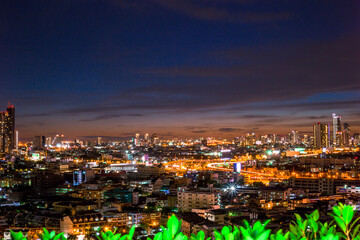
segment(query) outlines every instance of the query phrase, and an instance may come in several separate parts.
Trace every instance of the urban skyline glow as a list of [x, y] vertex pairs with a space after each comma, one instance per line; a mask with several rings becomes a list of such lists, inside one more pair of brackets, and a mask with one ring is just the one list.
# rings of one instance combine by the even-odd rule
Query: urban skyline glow
[[9, 101], [17, 107], [17, 126], [21, 138], [58, 133], [73, 137], [80, 136], [131, 136], [137, 132], [155, 132], [162, 136], [196, 137], [201, 136], [230, 137], [250, 132], [262, 134], [278, 132], [284, 134], [293, 130], [311, 132], [313, 122], [331, 122], [329, 115], [334, 112], [340, 114], [357, 132], [360, 127], [359, 112], [360, 96], [359, 6], [359, 1], [336, 1], [318, 2], [296, 1], [291, 4], [283, 1], [226, 1], [212, 0], [204, 2], [155, 0], [151, 1], [130, 0], [80, 1], [23, 2], [5, 1], [2, 6], [4, 20], [0, 24], [0, 75], [1, 87], [0, 102], [3, 106]]

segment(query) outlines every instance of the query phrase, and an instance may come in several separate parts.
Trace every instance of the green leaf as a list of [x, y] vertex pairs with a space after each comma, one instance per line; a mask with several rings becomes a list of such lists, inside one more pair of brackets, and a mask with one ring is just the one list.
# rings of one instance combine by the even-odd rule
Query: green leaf
[[240, 231], [242, 234], [244, 238], [249, 237], [251, 237], [248, 231], [248, 230], [241, 226], [240, 227]]
[[342, 213], [343, 213], [343, 218], [345, 221], [346, 225], [347, 225], [351, 222], [354, 215], [354, 212], [356, 211], [354, 211], [352, 206], [348, 205], [346, 206], [345, 206]]
[[257, 240], [267, 240], [269, 238], [271, 231], [272, 230], [267, 230], [265, 231], [259, 235], [256, 239]]
[[319, 212], [320, 211], [316, 210], [312, 213], [312, 219], [313, 217], [314, 221], [318, 221], [319, 217]]
[[57, 235], [53, 237], [53, 240], [57, 240], [61, 239], [64, 234], [65, 233], [61, 233], [57, 234]]
[[336, 216], [334, 216], [334, 218], [336, 222], [342, 230], [345, 234], [346, 232], [346, 225], [344, 221], [340, 218]]
[[170, 231], [168, 230], [167, 230], [163, 232], [163, 240], [172, 240], [172, 235]]
[[228, 235], [230, 232], [230, 230], [228, 226], [224, 226], [221, 231], [221, 234], [225, 237], [223, 238], [227, 239]]
[[224, 238], [221, 234], [221, 233], [216, 230], [214, 230], [214, 236], [216, 240], [224, 240]]
[[339, 206], [334, 206], [333, 209], [334, 214], [339, 217], [341, 217], [342, 213], [340, 212], [342, 212], [339, 208]]
[[154, 240], [162, 240], [162, 234], [164, 233], [160, 232], [158, 233], [154, 236]]
[[359, 232], [360, 224], [356, 225], [356, 226], [352, 232], [352, 236], [353, 238], [357, 236]]
[[204, 240], [205, 238], [205, 233], [203, 231], [199, 231], [197, 235], [197, 239], [200, 240]]
[[291, 224], [290, 224], [289, 228], [290, 226], [290, 231], [294, 234], [296, 235], [298, 232], [295, 226]]
[[127, 239], [129, 240], [133, 238], [135, 231], [135, 226], [136, 225], [132, 226], [129, 232]]

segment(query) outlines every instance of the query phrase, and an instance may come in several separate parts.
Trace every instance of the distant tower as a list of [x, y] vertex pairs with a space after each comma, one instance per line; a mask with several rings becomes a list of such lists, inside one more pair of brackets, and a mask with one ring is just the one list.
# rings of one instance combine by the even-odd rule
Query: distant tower
[[136, 133], [134, 141], [135, 146], [140, 146], [140, 134], [138, 133]]
[[46, 137], [44, 136], [35, 136], [33, 140], [33, 149], [40, 150], [44, 148], [45, 146], [46, 141]]
[[159, 143], [159, 139], [156, 133], [153, 133], [152, 137], [151, 141], [152, 139], [152, 144], [156, 144], [155, 145]]
[[14, 106], [9, 103], [5, 112], [1, 112], [0, 115], [0, 152], [7, 153], [8, 153], [14, 149], [15, 147], [15, 110]]
[[330, 147], [330, 128], [329, 124], [324, 124], [318, 123], [313, 125], [314, 139], [314, 148], [318, 149], [328, 147]]
[[102, 144], [102, 138], [101, 137], [97, 137], [97, 145], [101, 146], [100, 145]]
[[291, 132], [291, 144], [298, 144], [299, 142], [299, 132], [296, 130], [295, 130]]
[[344, 127], [343, 132], [343, 142], [344, 146], [349, 146], [350, 144], [350, 132], [351, 134], [350, 129], [351, 131], [350, 126], [348, 123], [344, 123], [343, 126]]
[[17, 129], [15, 132], [15, 149], [18, 150], [19, 146], [19, 132]]
[[332, 138], [333, 144], [334, 146], [338, 146], [340, 144], [339, 140], [341, 133], [341, 117], [334, 113], [332, 114], [333, 122], [333, 140]]

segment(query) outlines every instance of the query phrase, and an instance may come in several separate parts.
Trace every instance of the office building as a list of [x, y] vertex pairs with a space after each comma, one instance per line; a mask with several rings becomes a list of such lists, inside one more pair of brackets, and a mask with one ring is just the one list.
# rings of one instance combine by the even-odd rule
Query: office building
[[139, 133], [136, 133], [134, 141], [135, 146], [140, 146], [141, 142], [140, 144], [140, 137]]
[[14, 106], [9, 103], [6, 111], [0, 113], [0, 152], [3, 153], [8, 153], [15, 148], [15, 110]]
[[298, 131], [297, 130], [293, 130], [291, 133], [291, 144], [296, 145], [294, 144], [299, 144], [300, 140], [300, 136]]
[[310, 192], [314, 192], [325, 193], [330, 195], [332, 194], [336, 194], [336, 188], [339, 186], [359, 186], [359, 182], [356, 178], [356, 180], [352, 179], [326, 178], [319, 178], [313, 177], [315, 178], [301, 177], [291, 177], [289, 180], [289, 186], [296, 189], [305, 189], [309, 191]]
[[33, 149], [35, 150], [39, 150], [44, 148], [45, 146], [46, 140], [45, 136], [35, 136], [33, 142]]
[[15, 132], [15, 149], [18, 150], [19, 146], [19, 132], [17, 129]]
[[330, 147], [330, 133], [329, 128], [330, 130], [329, 124], [326, 124], [318, 123], [313, 125], [314, 140], [313, 145], [314, 143], [314, 148], [318, 149], [323, 148]]
[[341, 133], [342, 135], [341, 128], [341, 117], [334, 113], [332, 114], [333, 122], [333, 137], [332, 135], [333, 146], [337, 146], [341, 145]]
[[159, 143], [159, 139], [156, 133], [153, 133], [151, 140], [151, 143], [155, 145], [157, 145]]
[[348, 123], [344, 123], [343, 127], [342, 138], [344, 147], [345, 146], [349, 146], [350, 144], [350, 125]]
[[178, 200], [178, 210], [181, 212], [191, 211], [192, 209], [199, 208], [211, 208], [217, 205], [220, 205], [220, 194], [217, 192], [208, 192], [188, 191], [180, 190], [177, 192]]

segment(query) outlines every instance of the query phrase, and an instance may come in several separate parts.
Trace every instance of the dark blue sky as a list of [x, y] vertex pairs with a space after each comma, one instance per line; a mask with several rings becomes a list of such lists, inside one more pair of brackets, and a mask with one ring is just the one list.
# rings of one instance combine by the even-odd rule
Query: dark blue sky
[[313, 123], [319, 121], [330, 122], [332, 112], [336, 112], [356, 131], [360, 131], [360, 49], [359, 45], [360, 11], [360, 2], [355, 0], [321, 1], [198, 0], [42, 0], [1, 0], [0, 5], [0, 102], [5, 109], [8, 100], [15, 105], [17, 113], [17, 127], [23, 137], [61, 132], [70, 137], [79, 136], [129, 136], [136, 132], [156, 132], [161, 136], [236, 136], [247, 132], [266, 133], [284, 133], [295, 129], [309, 132]]

